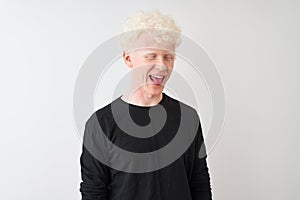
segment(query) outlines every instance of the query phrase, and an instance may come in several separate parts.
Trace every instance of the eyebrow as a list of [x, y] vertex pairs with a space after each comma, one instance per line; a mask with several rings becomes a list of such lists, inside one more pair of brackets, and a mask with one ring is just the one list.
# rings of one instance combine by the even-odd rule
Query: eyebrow
[[[144, 56], [149, 55], [157, 55], [157, 53], [153, 52], [147, 52], [143, 54]], [[168, 55], [175, 56], [175, 54], [171, 52], [167, 52], [166, 51], [165, 56]]]
[[149, 52], [142, 54], [146, 56], [147, 55], [158, 55], [156, 53], [152, 52]]

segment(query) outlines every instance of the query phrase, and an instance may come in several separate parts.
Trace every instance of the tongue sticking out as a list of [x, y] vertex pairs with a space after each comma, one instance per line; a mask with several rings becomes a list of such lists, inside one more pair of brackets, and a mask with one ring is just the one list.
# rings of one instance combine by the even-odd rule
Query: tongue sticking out
[[150, 78], [154, 83], [159, 85], [162, 84], [164, 78], [163, 77], [161, 78], [155, 77], [150, 75]]
[[153, 80], [155, 84], [161, 84], [163, 79], [162, 78], [158, 78], [152, 77]]

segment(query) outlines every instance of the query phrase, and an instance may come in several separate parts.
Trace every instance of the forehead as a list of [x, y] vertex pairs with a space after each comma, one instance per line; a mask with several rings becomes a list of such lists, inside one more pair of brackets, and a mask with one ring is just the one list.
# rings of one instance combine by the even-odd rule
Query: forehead
[[[175, 51], [175, 44], [171, 43], [172, 42], [166, 43], [157, 43], [157, 42], [152, 36], [145, 32], [141, 33], [132, 43], [133, 47], [132, 50], [135, 51], [148, 51], [148, 52], [152, 51], [158, 53], [164, 53], [168, 52], [170, 53]], [[155, 38], [158, 39], [160, 38]]]
[[135, 54], [141, 55], [154, 54], [164, 55], [168, 54], [175, 55], [175, 52], [168, 49], [159, 48], [155, 47], [143, 47], [145, 48], [141, 48], [133, 50], [131, 51]]

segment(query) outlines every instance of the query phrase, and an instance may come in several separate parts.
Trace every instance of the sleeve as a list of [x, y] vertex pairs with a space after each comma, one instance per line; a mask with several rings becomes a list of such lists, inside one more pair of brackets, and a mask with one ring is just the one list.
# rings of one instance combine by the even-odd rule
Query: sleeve
[[197, 116], [197, 122], [198, 126], [197, 133], [195, 137], [195, 145], [194, 162], [192, 170], [191, 185], [191, 189], [192, 199], [195, 200], [212, 200], [212, 194], [210, 180], [209, 170], [207, 165], [206, 158], [207, 158], [205, 145], [203, 137], [201, 124], [198, 115]]
[[82, 196], [82, 200], [108, 200], [109, 194], [109, 181], [110, 173], [109, 168], [94, 157], [90, 150], [91, 145], [87, 145], [89, 141], [93, 139], [92, 135], [96, 134], [94, 126], [90, 119], [86, 122], [85, 126], [84, 135], [84, 141], [82, 147], [82, 153], [80, 157], [81, 173], [81, 178], [82, 180], [80, 184], [80, 191]]

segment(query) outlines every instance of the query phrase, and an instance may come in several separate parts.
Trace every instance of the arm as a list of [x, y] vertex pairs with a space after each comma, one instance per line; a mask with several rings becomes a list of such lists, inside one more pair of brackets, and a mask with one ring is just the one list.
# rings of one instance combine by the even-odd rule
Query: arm
[[91, 149], [91, 145], [85, 141], [89, 141], [94, 137], [90, 137], [91, 134], [95, 133], [95, 129], [92, 122], [91, 118], [85, 125], [84, 137], [84, 143], [82, 146], [82, 153], [80, 157], [81, 173], [82, 182], [80, 184], [80, 191], [82, 195], [82, 200], [108, 200], [109, 189], [109, 168], [96, 159], [91, 153], [88, 149]]
[[192, 199], [195, 200], [210, 200], [212, 199], [212, 195], [210, 181], [209, 168], [208, 170], [206, 159], [207, 158], [204, 140], [203, 137], [201, 125], [199, 118], [198, 119], [198, 129], [197, 133], [195, 137], [195, 147], [194, 162], [192, 171], [191, 184], [191, 189]]

